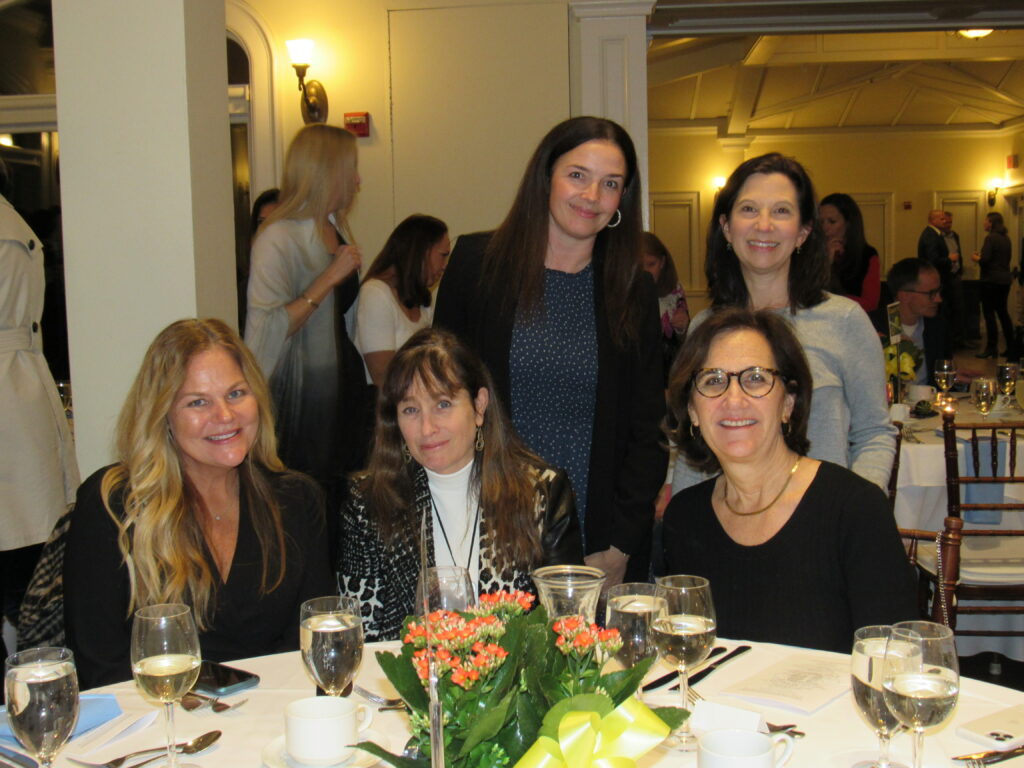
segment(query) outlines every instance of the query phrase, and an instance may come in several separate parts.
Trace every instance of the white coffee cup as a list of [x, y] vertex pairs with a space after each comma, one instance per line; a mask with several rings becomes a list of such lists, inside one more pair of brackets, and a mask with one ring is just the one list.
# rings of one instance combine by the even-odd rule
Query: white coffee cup
[[[781, 768], [790, 758], [793, 748], [793, 740], [791, 736], [782, 732], [770, 736], [756, 731], [732, 730], [717, 730], [705, 733], [699, 740], [698, 749], [698, 768]], [[780, 744], [783, 748], [781, 756], [776, 758]]]
[[912, 406], [918, 402], [924, 400], [930, 403], [934, 402], [936, 394], [936, 388], [931, 386], [918, 384], [912, 384], [907, 387], [908, 402]]
[[908, 421], [910, 417], [910, 405], [903, 403], [893, 403], [890, 407], [890, 419], [894, 422], [898, 421], [904, 423]]
[[285, 741], [287, 754], [297, 762], [308, 765], [332, 765], [346, 760], [353, 752], [351, 745], [359, 740], [358, 734], [369, 726], [373, 718], [373, 711], [365, 705], [355, 703], [345, 698], [325, 696], [306, 698], [291, 702], [285, 707]]

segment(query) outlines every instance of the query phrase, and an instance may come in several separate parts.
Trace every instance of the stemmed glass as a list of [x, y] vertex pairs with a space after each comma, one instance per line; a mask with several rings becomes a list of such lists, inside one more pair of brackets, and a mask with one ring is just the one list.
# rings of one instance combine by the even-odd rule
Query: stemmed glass
[[72, 734], [79, 713], [79, 687], [72, 652], [64, 647], [44, 647], [27, 650], [10, 655], [5, 661], [5, 678], [8, 721], [17, 740], [45, 768], [49, 768], [56, 755]]
[[[179, 768], [174, 732], [174, 706], [195, 683], [199, 675], [201, 660], [198, 636], [191, 609], [188, 605], [171, 603], [147, 606], [135, 612], [131, 636], [131, 660], [134, 679], [143, 696], [164, 705], [167, 745], [167, 765], [171, 768]], [[190, 763], [181, 768], [195, 768]]]
[[624, 583], [613, 586], [608, 590], [605, 622], [606, 629], [618, 629], [623, 646], [615, 655], [616, 660], [625, 668], [630, 668], [643, 659], [657, 654], [657, 649], [654, 644], [651, 630], [654, 620], [665, 616], [667, 611], [666, 600], [656, 594], [656, 585], [645, 583]]
[[887, 642], [893, 633], [889, 625], [871, 625], [856, 630], [851, 658], [851, 677], [852, 691], [855, 703], [866, 724], [875, 731], [879, 740], [879, 759], [855, 763], [854, 768], [906, 768], [901, 764], [889, 760], [889, 747], [891, 738], [900, 725], [885, 703], [883, 693], [883, 663]]
[[973, 397], [974, 405], [983, 417], [987, 417], [992, 410], [996, 398], [995, 382], [990, 378], [979, 377], [975, 379], [972, 385]]
[[886, 705], [898, 721], [914, 731], [913, 754], [915, 768], [922, 768], [924, 730], [944, 723], [951, 715], [957, 702], [959, 686], [958, 662], [952, 629], [943, 625], [925, 621], [908, 621], [893, 625], [891, 635], [887, 642], [883, 664], [883, 697]]
[[955, 383], [956, 371], [953, 359], [940, 359], [935, 361], [934, 370], [934, 376], [937, 388], [943, 393], [943, 403], [949, 391]]
[[[666, 608], [665, 615], [654, 620], [652, 630], [655, 643], [662, 658], [676, 666], [679, 679], [681, 707], [688, 708], [688, 668], [701, 662], [709, 655], [716, 638], [716, 618], [709, 581], [704, 577], [688, 575], [671, 575], [660, 577], [656, 580], [656, 596], [665, 600]], [[684, 750], [696, 749], [696, 740], [690, 731], [688, 718], [674, 734], [678, 748]]]
[[1013, 363], [1004, 363], [997, 366], [996, 382], [1000, 393], [1004, 396], [1001, 400], [1000, 408], [1011, 407], [1016, 387], [1016, 383], [1019, 369], [1018, 365]]
[[[457, 612], [465, 611], [476, 603], [472, 581], [468, 569], [458, 566], [436, 566], [427, 568], [425, 572], [427, 602], [431, 612], [438, 610]], [[415, 600], [416, 613], [421, 614], [424, 603], [424, 578], [422, 573], [417, 585]]]
[[307, 600], [300, 606], [300, 627], [299, 634], [301, 655], [306, 669], [317, 685], [331, 696], [341, 696], [355, 676], [361, 662], [364, 640], [358, 599], [347, 596], [326, 596]]

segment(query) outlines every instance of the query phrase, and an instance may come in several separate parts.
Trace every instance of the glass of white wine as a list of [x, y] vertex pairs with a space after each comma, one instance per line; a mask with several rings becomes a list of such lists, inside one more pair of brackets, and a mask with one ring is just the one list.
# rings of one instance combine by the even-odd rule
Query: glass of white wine
[[79, 713], [79, 687], [72, 652], [63, 647], [45, 647], [25, 650], [11, 655], [5, 661], [5, 684], [8, 720], [13, 734], [24, 748], [35, 757], [43, 768], [49, 768], [56, 755], [72, 734]]
[[899, 722], [914, 731], [913, 750], [914, 768], [922, 768], [924, 731], [942, 724], [951, 716], [957, 702], [959, 687], [958, 663], [952, 630], [943, 625], [925, 621], [908, 621], [893, 625], [883, 661], [883, 696], [886, 706]]
[[175, 747], [174, 722], [174, 706], [195, 683], [199, 675], [201, 659], [198, 635], [191, 608], [187, 605], [170, 603], [153, 605], [138, 609], [134, 616], [131, 638], [131, 659], [133, 674], [137, 686], [144, 697], [164, 705], [167, 745], [167, 767], [172, 768], [196, 768], [190, 764], [179, 764]]
[[649, 583], [623, 583], [611, 587], [607, 592], [607, 600], [605, 622], [606, 629], [618, 629], [623, 646], [615, 655], [615, 660], [625, 668], [630, 668], [643, 659], [656, 655], [658, 651], [652, 638], [652, 625], [655, 620], [666, 615], [667, 604], [664, 598], [657, 595], [657, 586]]
[[347, 596], [328, 596], [307, 600], [300, 606], [300, 651], [306, 669], [317, 685], [331, 696], [341, 696], [358, 671], [363, 653], [364, 640], [358, 599]]
[[980, 377], [975, 379], [972, 384], [973, 400], [975, 407], [982, 416], [988, 416], [991, 412], [995, 402], [996, 394], [995, 382], [990, 378]]
[[940, 359], [935, 361], [934, 370], [934, 376], [937, 388], [944, 394], [948, 393], [955, 382], [956, 373], [954, 361], [951, 359]]
[[865, 722], [877, 735], [879, 742], [879, 755], [877, 759], [855, 763], [853, 768], [906, 768], [902, 764], [891, 761], [889, 757], [890, 739], [901, 725], [885, 704], [883, 693], [883, 663], [887, 642], [893, 633], [890, 625], [871, 625], [856, 630], [851, 658], [851, 686], [855, 704]]
[[1011, 408], [1013, 403], [1019, 368], [1018, 364], [1012, 363], [1002, 363], [997, 366], [996, 381], [999, 392], [1001, 396], [999, 399], [999, 410]]
[[[652, 626], [652, 634], [661, 657], [676, 667], [679, 679], [681, 707], [688, 709], [688, 669], [707, 658], [716, 640], [716, 618], [709, 581], [704, 577], [689, 575], [668, 575], [656, 579], [656, 596], [665, 600], [666, 608], [665, 615], [655, 619]], [[677, 748], [688, 751], [696, 749], [696, 739], [690, 731], [688, 718], [674, 734]]]

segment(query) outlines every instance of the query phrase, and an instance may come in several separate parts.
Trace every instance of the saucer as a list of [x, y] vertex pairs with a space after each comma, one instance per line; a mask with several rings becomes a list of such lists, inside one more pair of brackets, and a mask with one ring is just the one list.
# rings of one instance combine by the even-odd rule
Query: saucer
[[[285, 748], [285, 735], [282, 734], [266, 745], [262, 752], [262, 763], [265, 768], [312, 768], [307, 764], [298, 762], [288, 755]], [[352, 754], [345, 760], [332, 765], [322, 766], [316, 766], [316, 768], [368, 768], [378, 763], [379, 758], [360, 749], [354, 749]], [[359, 734], [359, 741], [372, 741], [386, 749], [390, 748], [389, 742], [383, 734], [371, 728], [367, 728]]]

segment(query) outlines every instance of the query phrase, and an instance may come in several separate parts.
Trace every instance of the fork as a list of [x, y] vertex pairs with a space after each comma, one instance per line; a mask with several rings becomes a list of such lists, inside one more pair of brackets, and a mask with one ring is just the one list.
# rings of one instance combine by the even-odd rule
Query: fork
[[[805, 736], [804, 732], [795, 729], [795, 724], [784, 724], [780, 725], [766, 722], [769, 733], [784, 732], [789, 734], [795, 738], [801, 738]], [[692, 687], [688, 688], [687, 697], [691, 706], [695, 706], [700, 701], [704, 700], [704, 697]], [[973, 766], [969, 768], [977, 768]]]
[[354, 685], [353, 690], [359, 695], [371, 702], [384, 707], [397, 707], [405, 704], [402, 698], [388, 698], [372, 692], [358, 685]]

